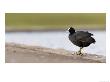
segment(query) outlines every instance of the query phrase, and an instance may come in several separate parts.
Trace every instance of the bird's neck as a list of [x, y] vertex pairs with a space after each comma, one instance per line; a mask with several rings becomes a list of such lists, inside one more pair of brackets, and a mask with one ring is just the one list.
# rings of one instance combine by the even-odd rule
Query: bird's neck
[[75, 33], [76, 32], [70, 32], [69, 36], [70, 35], [71, 35]]

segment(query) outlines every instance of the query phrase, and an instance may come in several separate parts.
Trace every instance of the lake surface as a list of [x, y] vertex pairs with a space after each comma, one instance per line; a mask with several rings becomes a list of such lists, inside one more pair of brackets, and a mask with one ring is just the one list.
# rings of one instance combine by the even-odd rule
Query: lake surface
[[[65, 31], [52, 31], [50, 32], [6, 32], [6, 36], [5, 41], [8, 42], [20, 43], [21, 44], [34, 45], [34, 46], [38, 45], [50, 48], [57, 48], [64, 49], [72, 51], [78, 51], [79, 49], [80, 48], [74, 45], [69, 41], [68, 36], [69, 33]], [[94, 36], [92, 36], [96, 39], [96, 43], [95, 44], [91, 44], [89, 47], [85, 47], [83, 50], [84, 53], [88, 53], [100, 55], [106, 55], [106, 32], [104, 31], [88, 31], [94, 34]]]

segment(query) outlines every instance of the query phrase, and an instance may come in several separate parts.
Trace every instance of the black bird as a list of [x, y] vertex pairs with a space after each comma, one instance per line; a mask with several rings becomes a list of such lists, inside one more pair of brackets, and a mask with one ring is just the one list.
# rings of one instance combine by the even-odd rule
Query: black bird
[[80, 49], [77, 54], [78, 55], [84, 55], [81, 53], [81, 49], [85, 47], [88, 47], [91, 43], [95, 43], [96, 42], [94, 38], [90, 36], [93, 36], [93, 34], [92, 34], [87, 31], [76, 31], [75, 33], [75, 29], [71, 27], [68, 29], [69, 33], [69, 40], [75, 45], [79, 47], [80, 47]]

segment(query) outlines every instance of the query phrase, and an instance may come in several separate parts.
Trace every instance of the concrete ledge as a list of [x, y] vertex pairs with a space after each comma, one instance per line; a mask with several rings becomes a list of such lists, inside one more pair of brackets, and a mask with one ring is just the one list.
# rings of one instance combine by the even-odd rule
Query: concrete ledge
[[86, 54], [86, 53], [82, 56], [77, 56], [75, 53], [73, 56], [71, 51], [69, 51], [62, 49], [56, 49], [46, 48], [38, 46], [29, 46], [21, 44], [10, 43], [6, 43], [5, 47], [6, 46], [5, 50], [6, 48], [5, 62], [8, 63], [106, 63], [106, 57], [101, 55], [90, 54]]

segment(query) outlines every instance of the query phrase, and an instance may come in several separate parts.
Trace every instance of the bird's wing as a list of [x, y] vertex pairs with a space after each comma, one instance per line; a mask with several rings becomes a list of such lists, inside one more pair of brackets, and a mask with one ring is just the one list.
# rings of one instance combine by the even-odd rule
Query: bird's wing
[[83, 42], [90, 43], [95, 43], [96, 42], [94, 38], [93, 37], [90, 37], [86, 38], [82, 38], [77, 41]]
[[91, 43], [95, 43], [96, 42], [94, 38], [92, 37], [87, 37], [89, 38], [85, 39], [86, 42]]
[[81, 31], [77, 31], [74, 35], [76, 39], [76, 40], [84, 42], [83, 41], [85, 42], [86, 40], [86, 38], [88, 38], [92, 36], [94, 34], [92, 34], [88, 32]]

